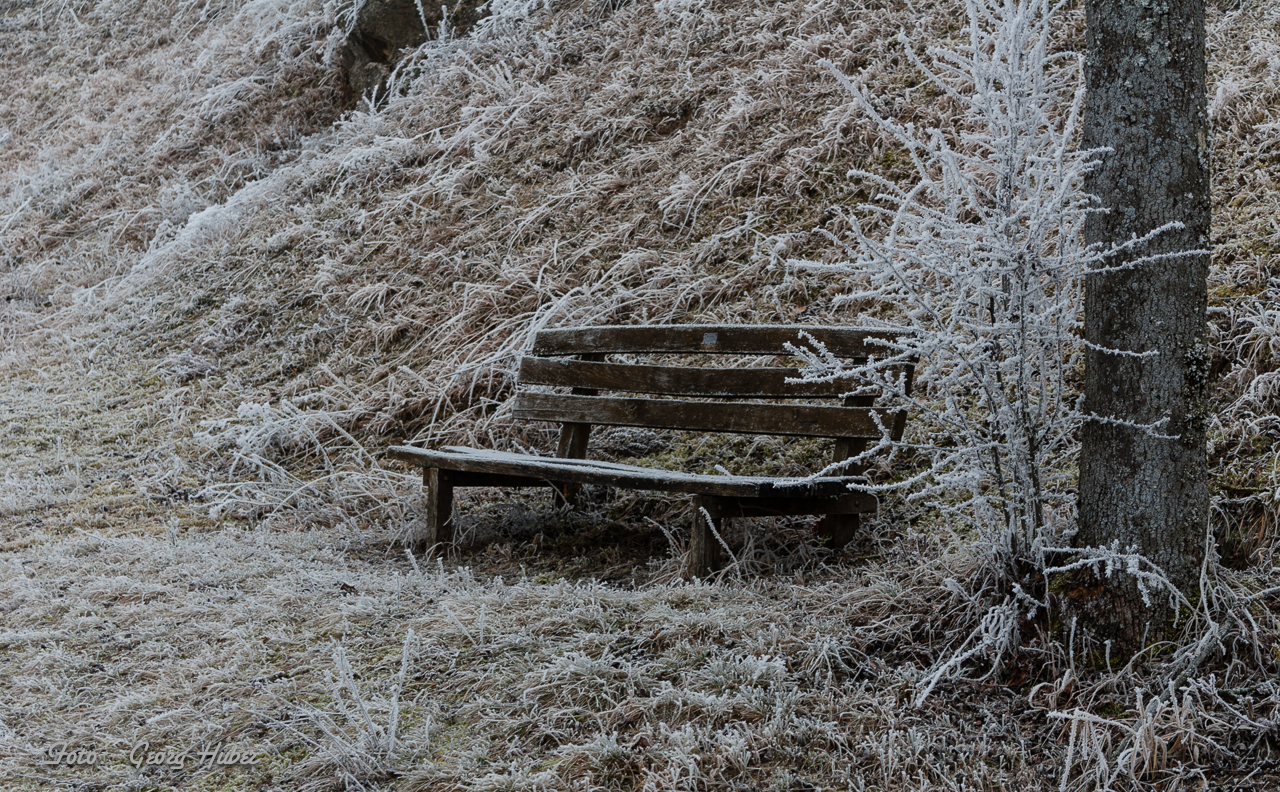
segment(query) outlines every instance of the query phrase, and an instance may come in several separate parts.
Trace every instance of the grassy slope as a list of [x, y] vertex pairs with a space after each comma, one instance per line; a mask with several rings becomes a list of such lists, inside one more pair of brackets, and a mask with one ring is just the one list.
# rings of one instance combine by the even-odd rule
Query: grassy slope
[[[886, 522], [863, 564], [829, 566], [796, 525], [744, 537], [743, 567], [766, 578], [711, 587], [673, 585], [664, 535], [685, 519], [678, 501], [601, 503], [568, 527], [540, 499], [465, 503], [466, 529], [495, 540], [441, 566], [414, 568], [392, 541], [412, 526], [413, 477], [380, 467], [363, 452], [400, 435], [546, 447], [546, 434], [505, 420], [511, 356], [542, 323], [692, 319], [836, 321], [826, 283], [784, 278], [782, 259], [821, 251], [812, 232], [828, 205], [853, 198], [841, 175], [853, 161], [895, 177], [896, 160], [815, 64], [820, 56], [865, 75], [890, 112], [925, 123], [948, 109], [913, 86], [890, 37], [905, 26], [923, 40], [952, 35], [950, 8], [899, 4], [567, 3], [500, 21], [474, 38], [424, 47], [393, 100], [376, 114], [355, 111], [333, 63], [341, 15], [318, 3], [12, 3], [1, 6], [6, 100], [0, 107], [0, 255], [2, 404], [0, 518], [0, 778], [6, 783], [261, 788], [351, 778], [392, 788], [692, 787], [990, 788], [1057, 788], [1068, 747], [1058, 714], [1080, 707], [1115, 720], [1091, 729], [1100, 751], [1075, 759], [1074, 780], [1112, 765], [1130, 730], [1149, 724], [1152, 762], [1188, 778], [1198, 768], [1223, 781], [1253, 770], [1252, 733], [1211, 707], [1141, 715], [1135, 686], [1084, 686], [1037, 660], [1035, 640], [999, 686], [954, 682], [922, 708], [908, 706], [915, 681], [970, 627], [975, 608], [946, 587], [972, 562], [929, 531]], [[1266, 450], [1275, 366], [1273, 134], [1277, 11], [1266, 5], [1214, 14], [1217, 247], [1215, 276], [1222, 426], [1216, 447], [1225, 521], [1237, 553], [1268, 568], [1277, 463]], [[236, 739], [271, 754], [257, 770], [133, 770], [124, 759], [140, 739], [170, 749]], [[809, 452], [717, 444], [677, 448], [683, 465], [805, 465]], [[99, 746], [104, 760], [93, 769], [41, 768], [35, 752], [60, 740]], [[372, 725], [384, 727], [399, 683], [400, 739], [395, 750], [350, 707], [353, 689], [369, 703]], [[1274, 700], [1230, 664], [1219, 676], [1264, 703], [1251, 718], [1274, 718]], [[603, 439], [605, 453], [652, 452], [653, 439], [620, 432]], [[339, 644], [360, 678], [340, 684]], [[404, 682], [395, 682], [408, 630], [414, 630]]]

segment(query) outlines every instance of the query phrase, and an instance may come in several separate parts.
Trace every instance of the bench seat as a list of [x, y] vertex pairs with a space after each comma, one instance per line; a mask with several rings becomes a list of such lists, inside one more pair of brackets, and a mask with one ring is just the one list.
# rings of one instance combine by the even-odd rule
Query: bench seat
[[[523, 454], [462, 447], [427, 449], [410, 446], [397, 446], [388, 450], [388, 455], [406, 462], [453, 472], [521, 478], [528, 481], [486, 485], [483, 477], [476, 477], [470, 486], [546, 486], [551, 482], [603, 485], [632, 489], [742, 498], [808, 498], [850, 495], [849, 485], [867, 482], [862, 477], [785, 478], [688, 473], [594, 460], [532, 456]], [[466, 477], [458, 476], [453, 486], [468, 486]]]

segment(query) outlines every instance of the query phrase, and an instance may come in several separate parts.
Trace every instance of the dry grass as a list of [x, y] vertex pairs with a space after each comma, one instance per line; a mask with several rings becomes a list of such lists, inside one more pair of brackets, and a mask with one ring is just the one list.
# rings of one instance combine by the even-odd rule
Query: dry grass
[[[839, 230], [825, 207], [861, 198], [843, 177], [851, 165], [903, 178], [903, 162], [816, 62], [862, 72], [891, 115], [924, 124], [948, 112], [908, 70], [891, 37], [904, 26], [919, 40], [956, 35], [954, 8], [937, 4], [707, 2], [507, 4], [472, 38], [426, 44], [378, 113], [357, 112], [334, 62], [346, 6], [308, 2], [8, 2], [0, 7], [6, 97], [0, 109], [0, 767], [5, 788], [760, 789], [1119, 789], [1268, 788], [1278, 782], [1275, 594], [1276, 432], [1275, 106], [1280, 5], [1213, 9], [1218, 426], [1213, 446], [1221, 547], [1233, 570], [1213, 570], [1182, 647], [1109, 674], [1051, 646], [1034, 615], [1008, 657], [976, 656], [916, 707], [919, 684], [969, 636], [982, 612], [963, 585], [976, 559], [928, 515], [894, 503], [857, 551], [835, 559], [804, 540], [807, 524], [755, 524], [733, 542], [741, 564], [715, 585], [673, 581], [685, 512], [680, 501], [598, 498], [577, 518], [554, 514], [545, 500], [477, 492], [461, 508], [474, 545], [446, 561], [405, 558], [394, 540], [413, 528], [415, 477], [377, 463], [376, 448], [400, 436], [546, 449], [547, 429], [512, 424], [504, 406], [516, 357], [537, 327], [582, 321], [846, 321], [824, 281], [785, 272], [785, 259], [825, 255], [814, 227]], [[131, 768], [127, 750], [144, 739], [160, 750], [239, 741], [264, 752], [257, 769]], [[812, 465], [817, 448], [680, 441], [668, 463]], [[57, 741], [100, 748], [96, 768], [42, 768], [37, 754]], [[655, 456], [654, 438], [618, 434], [601, 447], [616, 457]], [[1062, 42], [1080, 37], [1074, 16]]]

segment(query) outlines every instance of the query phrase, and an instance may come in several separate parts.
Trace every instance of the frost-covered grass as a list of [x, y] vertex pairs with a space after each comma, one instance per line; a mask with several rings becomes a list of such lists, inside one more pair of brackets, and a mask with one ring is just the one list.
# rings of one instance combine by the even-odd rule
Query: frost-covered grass
[[[0, 773], [4, 787], [156, 788], [613, 789], [1067, 789], [1274, 786], [1275, 672], [1276, 388], [1274, 138], [1280, 5], [1222, 6], [1211, 11], [1215, 139], [1216, 524], [1233, 569], [1215, 570], [1182, 645], [1114, 674], [1051, 645], [1041, 615], [989, 628], [1012, 641], [993, 675], [990, 654], [974, 654], [917, 706], [922, 679], [958, 652], [988, 612], [965, 585], [986, 561], [930, 513], [889, 500], [864, 543], [836, 558], [807, 541], [808, 522], [757, 523], [732, 542], [740, 564], [714, 585], [677, 582], [682, 500], [594, 497], [585, 516], [560, 517], [542, 494], [471, 492], [459, 511], [473, 545], [445, 561], [405, 558], [395, 539], [414, 527], [415, 477], [377, 462], [376, 448], [400, 437], [547, 449], [550, 429], [512, 424], [505, 407], [517, 353], [544, 324], [691, 320], [841, 322], [890, 310], [866, 301], [835, 309], [841, 291], [816, 276], [785, 274], [788, 258], [833, 259], [817, 229], [843, 230], [827, 207], [867, 200], [844, 176], [853, 166], [905, 184], [910, 163], [818, 62], [861, 77], [885, 118], [927, 127], [955, 109], [923, 85], [894, 37], [904, 27], [915, 41], [962, 42], [959, 9], [946, 4], [705, 2], [507, 4], [473, 37], [420, 48], [378, 113], [357, 112], [334, 61], [347, 5], [267, 2], [13, 2], [0, 10], [6, 98], [0, 105]], [[145, 775], [114, 759], [90, 771], [40, 768], [32, 754], [54, 741], [93, 741], [108, 756], [142, 738], [164, 747], [239, 739], [267, 753], [258, 771]], [[602, 438], [603, 453], [691, 466], [773, 465], [785, 471], [815, 470], [827, 449], [787, 444], [675, 442], [624, 433]], [[1079, 46], [1080, 16], [1067, 14], [1050, 47]], [[904, 454], [879, 480], [908, 472], [920, 460]]]
[[[945, 681], [924, 708], [911, 705], [928, 668], [945, 653], [947, 625], [964, 623], [968, 604], [948, 581], [971, 564], [920, 532], [901, 537], [873, 562], [741, 583], [619, 585], [525, 575], [520, 566], [546, 553], [526, 542], [509, 558], [472, 557], [489, 570], [405, 558], [363, 532], [223, 530], [157, 536], [80, 535], [44, 542], [37, 557], [5, 557], [0, 599], [7, 613], [0, 639], [5, 675], [3, 730], [5, 784], [19, 787], [46, 779], [101, 788], [329, 788], [331, 784], [406, 789], [776, 788], [959, 789], [1056, 789], [1067, 766], [1084, 782], [1101, 777], [1231, 778], [1256, 738], [1201, 708], [1210, 679], [1196, 681], [1181, 701], [1146, 710], [1151, 693], [1124, 676], [1097, 682], [1089, 669], [1041, 663], [1033, 639], [1003, 684]], [[143, 740], [159, 751], [238, 741], [264, 753], [258, 770], [134, 769], [125, 758]], [[57, 740], [94, 745], [104, 759], [93, 771], [36, 767], [36, 752]], [[1272, 720], [1276, 706], [1255, 683], [1238, 701], [1240, 719]]]
[[[286, 533], [219, 531], [164, 538], [77, 537], [47, 544], [39, 559], [7, 560], [1, 600], [12, 609], [0, 637], [6, 665], [6, 767], [13, 782], [43, 774], [109, 786], [250, 787], [273, 779], [246, 773], [136, 772], [121, 758], [141, 739], [166, 748], [235, 739], [295, 761], [265, 760], [276, 782], [293, 789], [350, 776], [359, 783], [390, 782], [389, 769], [403, 774], [395, 783], [409, 789], [574, 788], [685, 788], [696, 783], [786, 788], [795, 783], [920, 789], [946, 788], [960, 778], [977, 789], [1035, 779], [1038, 765], [1062, 754], [1032, 758], [1016, 747], [1045, 727], [1010, 716], [1037, 710], [1019, 695], [960, 685], [955, 696], [983, 710], [976, 728], [960, 729], [951, 710], [913, 711], [903, 705], [915, 685], [937, 603], [919, 597], [921, 589], [940, 592], [937, 567], [918, 537], [890, 567], [823, 572], [815, 582], [651, 586], [633, 590], [584, 581], [536, 582], [524, 577], [478, 577], [471, 570], [385, 557], [374, 548], [336, 545], [326, 532]], [[94, 743], [107, 760], [93, 772], [38, 771], [30, 767], [31, 750], [56, 739]]]

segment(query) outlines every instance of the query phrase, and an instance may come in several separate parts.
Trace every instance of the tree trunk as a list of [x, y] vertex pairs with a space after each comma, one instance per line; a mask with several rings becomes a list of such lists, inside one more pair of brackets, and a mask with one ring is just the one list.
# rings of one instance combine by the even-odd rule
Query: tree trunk
[[[1086, 281], [1085, 335], [1090, 344], [1112, 350], [1157, 351], [1156, 357], [1139, 358], [1090, 349], [1086, 361], [1085, 410], [1092, 415], [1143, 424], [1169, 419], [1159, 432], [1177, 439], [1161, 439], [1141, 430], [1094, 419], [1087, 422], [1082, 434], [1077, 546], [1104, 546], [1118, 540], [1122, 550], [1134, 546], [1186, 593], [1196, 590], [1208, 513], [1206, 434], [1208, 352], [1206, 333], [1208, 254], [1199, 252], [1138, 264], [1127, 270], [1091, 274]], [[1208, 249], [1210, 228], [1208, 119], [1206, 105], [1205, 0], [1087, 0], [1086, 108], [1083, 131], [1085, 148], [1111, 148], [1085, 185], [1108, 211], [1093, 215], [1085, 225], [1085, 241], [1106, 246], [1141, 236], [1173, 220], [1186, 225], [1107, 262], [1112, 267], [1142, 256]], [[1131, 578], [1118, 574], [1076, 589], [1073, 608], [1097, 639], [1114, 641], [1115, 655], [1122, 657], [1163, 636], [1169, 612], [1154, 597], [1148, 610]]]

